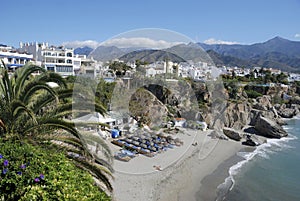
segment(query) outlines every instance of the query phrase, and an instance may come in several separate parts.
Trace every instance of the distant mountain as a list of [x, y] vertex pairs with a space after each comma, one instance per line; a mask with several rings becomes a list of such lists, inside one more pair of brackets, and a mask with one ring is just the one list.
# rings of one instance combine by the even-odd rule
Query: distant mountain
[[86, 55], [87, 57], [93, 50], [94, 49], [86, 46], [85, 47], [81, 47], [77, 48], [74, 50], [74, 54]]
[[[250, 45], [221, 45], [223, 44], [215, 45], [211, 45], [200, 43], [197, 44], [207, 51], [211, 50], [220, 55], [217, 58], [227, 65], [230, 64], [241, 64], [235, 66], [239, 66], [244, 63], [247, 64], [246, 66], [251, 66], [255, 65], [262, 66], [270, 68], [277, 68], [286, 71], [300, 71], [300, 42], [295, 41], [291, 41], [280, 37], [276, 37], [263, 43], [258, 43]], [[241, 62], [235, 59], [244, 60]]]
[[196, 44], [194, 43], [190, 43], [188, 44], [181, 44], [165, 49], [165, 51], [172, 53], [182, 58], [187, 61], [199, 62], [200, 61], [208, 63], [212, 63], [212, 60], [204, 50]]
[[96, 60], [104, 62], [107, 61], [115, 59], [120, 57], [125, 54], [127, 53], [118, 48], [114, 46], [98, 46], [95, 50], [90, 53], [90, 57], [92, 57]]
[[162, 50], [142, 50], [138, 51], [134, 51], [126, 54], [118, 58], [121, 60], [126, 61], [124, 62], [139, 60], [144, 62], [153, 63], [157, 61], [162, 61], [167, 60], [175, 62], [182, 62], [186, 61], [182, 58], [170, 52]]
[[224, 55], [228, 55], [236, 57], [245, 59], [249, 59], [258, 55], [262, 55], [271, 52], [277, 52], [293, 57], [300, 57], [300, 42], [295, 41], [291, 41], [280, 37], [276, 37], [263, 43], [257, 43], [250, 45], [232, 45], [218, 44], [210, 45], [202, 43], [197, 43], [205, 50], [212, 50], [220, 54]]
[[257, 43], [250, 45], [246, 45], [236, 44], [232, 45], [218, 44], [210, 45], [202, 43], [197, 43], [181, 44], [162, 50], [155, 50], [139, 47], [120, 48], [113, 46], [99, 46], [94, 50], [88, 47], [78, 48], [74, 50], [75, 54], [83, 54], [91, 56], [95, 59], [103, 62], [119, 58], [120, 59], [126, 61], [140, 60], [149, 62], [150, 63], [168, 59], [175, 62], [188, 61], [195, 61], [193, 62], [203, 61], [210, 63], [214, 62], [218, 66], [231, 66], [246, 67], [261, 66], [269, 68], [276, 68], [285, 71], [295, 71], [300, 72], [300, 42], [292, 41], [280, 37], [276, 37], [263, 43]]
[[246, 60], [240, 59], [235, 57], [222, 55], [212, 50], [208, 50], [207, 52], [210, 57], [213, 61], [215, 65], [219, 67], [226, 66], [233, 66], [248, 67], [252, 66], [253, 68], [254, 64]]

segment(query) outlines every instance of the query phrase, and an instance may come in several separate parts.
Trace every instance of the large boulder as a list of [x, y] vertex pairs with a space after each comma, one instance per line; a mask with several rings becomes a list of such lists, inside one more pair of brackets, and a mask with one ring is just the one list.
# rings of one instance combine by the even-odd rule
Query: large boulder
[[252, 109], [250, 113], [250, 121], [249, 125], [254, 126], [255, 126], [255, 125], [258, 120], [258, 119], [260, 116], [265, 117], [269, 119], [275, 119], [276, 117], [276, 115], [273, 110], [266, 111], [254, 109]]
[[224, 129], [223, 127], [223, 132], [228, 138], [238, 141], [240, 141], [242, 137], [241, 136], [240, 132], [231, 128], [229, 128], [225, 127]]
[[223, 134], [222, 131], [217, 130], [213, 130], [208, 136], [209, 136], [214, 139], [218, 138], [219, 139], [224, 140], [228, 140], [228, 137]]
[[266, 137], [277, 138], [279, 138], [284, 137], [288, 135], [286, 131], [278, 124], [275, 121], [265, 117], [259, 116], [255, 124], [255, 129], [262, 135]]

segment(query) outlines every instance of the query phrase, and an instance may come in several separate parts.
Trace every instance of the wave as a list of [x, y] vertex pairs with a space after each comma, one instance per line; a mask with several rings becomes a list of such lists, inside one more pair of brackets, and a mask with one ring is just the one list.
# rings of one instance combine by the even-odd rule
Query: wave
[[[238, 163], [229, 168], [229, 176], [225, 179], [224, 183], [223, 183], [218, 186], [218, 190], [221, 191], [227, 189], [227, 192], [232, 190], [235, 184], [235, 180], [234, 178], [241, 170], [241, 168], [249, 162], [255, 159], [261, 157], [259, 158], [269, 159], [270, 155], [283, 150], [286, 149], [290, 149], [295, 148], [287, 144], [290, 140], [292, 140], [299, 139], [295, 136], [290, 134], [288, 135], [290, 136], [279, 139], [267, 139], [267, 142], [257, 147], [256, 148], [253, 152], [239, 152], [236, 154], [244, 159], [244, 160], [239, 161]], [[224, 191], [222, 194], [224, 195]]]
[[300, 114], [297, 115], [292, 118], [293, 119], [300, 119]]

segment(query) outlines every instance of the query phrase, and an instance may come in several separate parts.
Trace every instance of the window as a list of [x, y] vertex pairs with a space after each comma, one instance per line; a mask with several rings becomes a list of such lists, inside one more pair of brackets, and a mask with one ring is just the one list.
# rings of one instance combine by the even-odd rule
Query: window
[[47, 67], [47, 70], [50, 71], [54, 71], [54, 67]]

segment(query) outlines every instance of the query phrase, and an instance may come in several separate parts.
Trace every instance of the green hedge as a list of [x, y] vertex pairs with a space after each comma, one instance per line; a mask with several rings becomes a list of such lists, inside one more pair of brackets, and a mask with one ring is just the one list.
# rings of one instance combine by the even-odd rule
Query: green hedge
[[6, 141], [6, 142], [0, 140], [0, 169], [1, 173], [0, 180], [0, 200], [53, 200], [110, 200], [110, 198], [96, 186], [94, 185], [94, 181], [91, 175], [78, 168], [62, 153], [57, 153], [53, 151], [40, 148], [26, 143]]
[[245, 90], [246, 94], [247, 94], [248, 98], [256, 98], [262, 96], [262, 94], [256, 91], [252, 90]]

